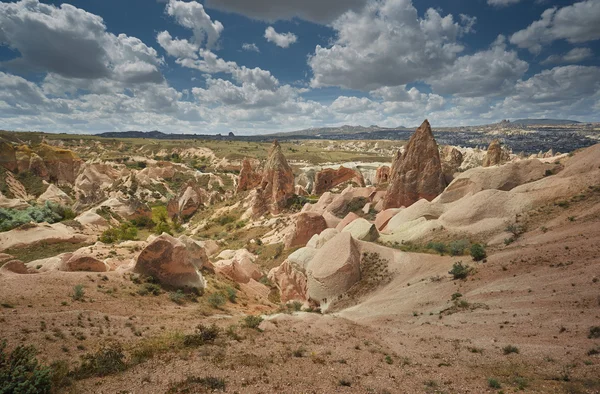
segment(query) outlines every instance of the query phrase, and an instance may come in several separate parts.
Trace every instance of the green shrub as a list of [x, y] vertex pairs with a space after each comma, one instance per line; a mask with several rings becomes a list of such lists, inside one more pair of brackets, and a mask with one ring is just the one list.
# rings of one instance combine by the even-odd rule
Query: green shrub
[[228, 300], [233, 303], [235, 303], [237, 299], [237, 292], [235, 289], [231, 287], [227, 287], [226, 289], [227, 295]]
[[179, 290], [175, 292], [171, 292], [169, 295], [170, 300], [179, 305], [183, 305], [185, 302], [185, 294], [180, 290]]
[[36, 355], [36, 349], [32, 346], [26, 346], [20, 345], [9, 354], [5, 353], [7, 343], [5, 340], [0, 343], [0, 393], [13, 394], [21, 394], [50, 393], [51, 389], [51, 372], [49, 368], [39, 364]]
[[162, 289], [158, 284], [152, 283], [145, 283], [138, 289], [137, 293], [142, 296], [151, 295], [157, 296], [161, 294], [162, 294]]
[[476, 243], [471, 246], [470, 250], [470, 254], [474, 261], [480, 261], [486, 258], [487, 257], [486, 252], [483, 246], [479, 244]]
[[459, 279], [464, 279], [472, 272], [472, 268], [471, 267], [467, 265], [462, 265], [464, 264], [461, 261], [454, 263], [452, 268], [449, 272], [453, 277], [454, 280]]
[[445, 243], [441, 242], [429, 242], [426, 248], [434, 250], [440, 254], [440, 255], [444, 255], [447, 251], [447, 246]]
[[7, 231], [28, 223], [33, 222], [37, 223], [46, 222], [52, 224], [64, 220], [71, 220], [75, 217], [75, 213], [70, 209], [47, 200], [42, 206], [31, 206], [21, 210], [9, 208], [0, 208], [0, 231]]
[[233, 216], [227, 215], [223, 215], [225, 216], [221, 216], [215, 220], [219, 225], [224, 226], [230, 223], [234, 223], [236, 220], [237, 219]]
[[127, 366], [124, 360], [125, 358], [122, 347], [119, 343], [111, 343], [102, 347], [95, 354], [87, 354], [83, 356], [80, 366], [73, 372], [73, 376], [77, 379], [84, 379], [92, 377], [102, 377], [117, 373], [126, 370]]
[[589, 330], [588, 338], [592, 339], [596, 338], [600, 338], [600, 326], [591, 326]]
[[212, 293], [207, 299], [209, 305], [216, 309], [220, 308], [226, 303], [226, 299], [223, 294], [219, 293]]
[[171, 384], [166, 394], [189, 393], [214, 392], [221, 391], [225, 391], [226, 385], [224, 379], [213, 377], [206, 377], [202, 378], [196, 377], [188, 377], [183, 381]]
[[262, 316], [258, 316], [249, 315], [244, 318], [244, 326], [248, 328], [257, 329], [263, 320]]
[[80, 284], [74, 286], [74, 288], [72, 297], [73, 301], [81, 301], [84, 299], [85, 293], [84, 286]]
[[454, 241], [449, 244], [449, 251], [451, 256], [459, 256], [464, 254], [465, 249], [469, 247], [469, 242], [466, 240], [457, 240], [459, 241]]
[[499, 389], [501, 388], [501, 385], [498, 380], [493, 378], [489, 378], [488, 380], [488, 384], [490, 388]]
[[138, 232], [137, 228], [133, 224], [128, 222], [124, 222], [118, 227], [109, 228], [102, 233], [99, 238], [100, 242], [111, 244], [116, 242], [130, 240], [134, 240], [137, 238]]

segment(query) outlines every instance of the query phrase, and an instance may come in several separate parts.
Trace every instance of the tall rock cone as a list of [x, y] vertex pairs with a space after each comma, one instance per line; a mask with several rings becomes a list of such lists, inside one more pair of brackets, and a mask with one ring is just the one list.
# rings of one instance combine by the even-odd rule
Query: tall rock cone
[[390, 183], [384, 201], [384, 209], [397, 208], [403, 206], [408, 207], [423, 197], [430, 201], [442, 192], [446, 186], [446, 182], [442, 170], [438, 147], [433, 135], [429, 121], [425, 120], [412, 136], [402, 156], [398, 153], [393, 162], [390, 177]]
[[243, 160], [236, 191], [237, 193], [253, 189], [259, 185], [261, 181], [261, 176], [252, 167], [250, 162], [247, 158]]
[[286, 160], [279, 143], [275, 140], [269, 153], [267, 161], [264, 167], [262, 179], [257, 190], [256, 200], [253, 206], [253, 214], [258, 217], [268, 211], [274, 214], [280, 213], [289, 198], [293, 196], [294, 192], [294, 177], [293, 172]]
[[485, 167], [489, 167], [501, 164], [509, 160], [509, 154], [503, 149], [501, 144], [499, 140], [497, 138], [491, 142], [489, 146], [485, 157], [482, 166]]

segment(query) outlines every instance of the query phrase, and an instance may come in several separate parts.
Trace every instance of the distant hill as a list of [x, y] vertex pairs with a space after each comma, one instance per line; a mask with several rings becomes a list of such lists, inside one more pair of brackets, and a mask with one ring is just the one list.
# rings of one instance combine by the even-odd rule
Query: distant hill
[[520, 119], [512, 121], [513, 124], [530, 125], [562, 125], [575, 124], [580, 123], [579, 121], [562, 119]]
[[367, 126], [356, 126], [344, 125], [337, 127], [333, 127], [311, 128], [302, 130], [269, 134], [267, 135], [274, 137], [287, 137], [291, 136], [312, 137], [323, 137], [330, 136], [349, 135], [369, 133], [384, 131], [403, 130], [408, 130], [403, 126], [396, 128], [386, 128], [375, 125]]

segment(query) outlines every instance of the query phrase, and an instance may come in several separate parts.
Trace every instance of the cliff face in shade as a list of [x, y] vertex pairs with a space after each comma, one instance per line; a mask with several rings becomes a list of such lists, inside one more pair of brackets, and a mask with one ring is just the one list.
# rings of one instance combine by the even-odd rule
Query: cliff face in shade
[[333, 169], [325, 169], [317, 173], [315, 177], [314, 193], [318, 195], [330, 190], [334, 187], [340, 184], [348, 181], [352, 181], [356, 183], [361, 187], [365, 186], [364, 178], [360, 172], [341, 166], [337, 170]]
[[274, 141], [266, 163], [264, 167], [263, 174], [260, 184], [257, 189], [257, 195], [253, 207], [253, 215], [259, 216], [267, 212], [274, 214], [280, 213], [285, 206], [289, 198], [293, 196], [294, 192], [294, 176], [292, 170], [284, 156], [281, 147], [277, 141]]
[[424, 198], [431, 201], [445, 189], [446, 183], [443, 173], [437, 144], [433, 136], [429, 122], [426, 119], [411, 137], [403, 155], [398, 154], [393, 162], [389, 186], [384, 201], [384, 209], [395, 208], [403, 206], [408, 207], [420, 199]]

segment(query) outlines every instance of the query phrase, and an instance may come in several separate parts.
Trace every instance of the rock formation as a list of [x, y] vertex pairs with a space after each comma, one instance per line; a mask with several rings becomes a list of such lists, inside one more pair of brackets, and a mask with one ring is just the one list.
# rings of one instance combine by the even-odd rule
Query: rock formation
[[232, 250], [226, 250], [220, 253], [217, 257], [224, 259], [215, 262], [215, 271], [228, 277], [238, 283], [248, 283], [252, 280], [257, 281], [263, 276], [254, 262], [257, 256], [244, 249], [234, 251]]
[[208, 260], [202, 248], [195, 250], [188, 248], [184, 242], [167, 234], [163, 234], [154, 239], [142, 251], [137, 258], [133, 272], [152, 277], [157, 280], [163, 285], [175, 288], [181, 288], [188, 287], [202, 290], [205, 286], [205, 281], [200, 271], [201, 266], [200, 262]]
[[202, 205], [202, 201], [201, 192], [190, 185], [183, 187], [178, 196], [173, 197], [168, 203], [167, 208], [168, 213], [171, 218], [177, 217], [182, 219], [186, 219], [192, 216]]
[[236, 191], [238, 193], [244, 191], [252, 190], [260, 184], [261, 180], [260, 174], [255, 171], [252, 167], [250, 162], [248, 159], [244, 159], [242, 163], [242, 167], [240, 172], [239, 177], [238, 183]]
[[509, 160], [509, 155], [502, 148], [500, 141], [496, 139], [491, 142], [489, 146], [485, 157], [482, 166], [484, 167], [488, 167], [492, 166], [499, 165]]
[[280, 213], [285, 206], [289, 198], [293, 196], [294, 190], [294, 175], [283, 154], [281, 147], [277, 141], [274, 141], [264, 168], [261, 182], [258, 188], [255, 200], [253, 204], [252, 211], [254, 216], [259, 216], [267, 212], [274, 214]]
[[318, 195], [330, 190], [336, 186], [345, 182], [351, 181], [355, 182], [358, 186], [363, 187], [365, 186], [364, 178], [360, 172], [341, 166], [336, 170], [334, 169], [324, 169], [316, 173], [313, 193]]
[[17, 171], [17, 163], [15, 151], [14, 147], [9, 143], [0, 141], [0, 166], [12, 172]]
[[[322, 311], [326, 311], [329, 304], [352, 287], [361, 278], [360, 265], [360, 252], [356, 242], [348, 232], [343, 232], [338, 234], [327, 242], [323, 247], [319, 249], [313, 259], [309, 262], [307, 267], [308, 289], [309, 298], [314, 301], [320, 304]], [[335, 256], [334, 260], [331, 256]]]
[[441, 157], [442, 169], [445, 179], [448, 184], [452, 181], [453, 175], [457, 172], [461, 165], [463, 161], [463, 155], [459, 150], [452, 146], [445, 146], [441, 152]]
[[327, 224], [322, 215], [312, 212], [304, 212], [297, 215], [294, 230], [290, 233], [285, 242], [285, 247], [290, 248], [298, 246], [304, 246], [310, 240], [313, 235], [320, 233], [327, 228]]
[[363, 218], [358, 218], [347, 225], [343, 228], [342, 232], [346, 232], [351, 234], [353, 238], [364, 241], [373, 242], [379, 238], [379, 234], [375, 225]]
[[281, 302], [285, 303], [291, 301], [299, 301], [304, 302], [308, 300], [308, 292], [306, 276], [292, 263], [286, 259], [280, 266], [274, 268], [269, 272], [268, 277], [277, 287], [279, 289]]
[[388, 166], [382, 166], [377, 169], [375, 183], [377, 185], [379, 185], [383, 183], [387, 183], [389, 182], [390, 174], [390, 167]]
[[423, 197], [430, 201], [442, 192], [446, 185], [442, 170], [438, 147], [433, 135], [429, 122], [426, 119], [411, 137], [404, 153], [401, 157], [397, 156], [393, 162], [391, 179], [384, 202], [384, 209], [393, 208], [404, 206], [408, 207]]

